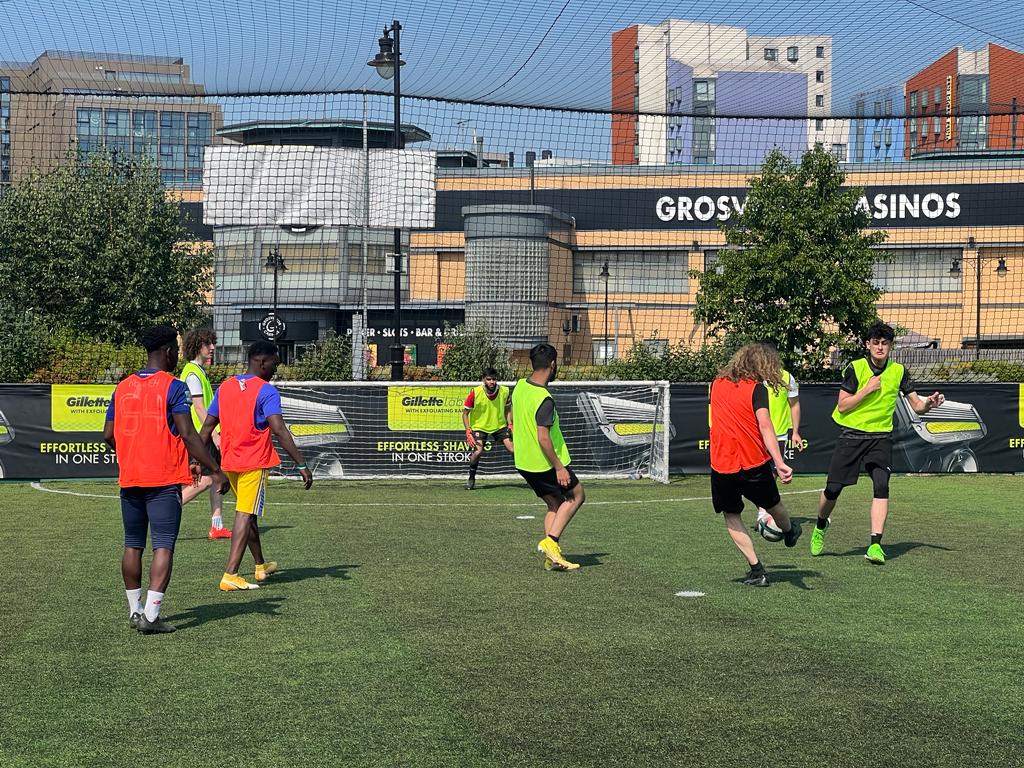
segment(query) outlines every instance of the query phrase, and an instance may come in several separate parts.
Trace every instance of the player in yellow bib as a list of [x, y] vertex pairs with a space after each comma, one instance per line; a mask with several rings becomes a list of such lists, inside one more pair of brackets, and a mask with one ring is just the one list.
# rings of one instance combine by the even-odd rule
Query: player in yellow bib
[[[783, 460], [788, 462], [794, 455], [786, 450], [791, 442], [797, 451], [802, 451], [805, 446], [800, 433], [801, 414], [798, 380], [788, 371], [782, 368], [781, 375], [782, 386], [774, 386], [765, 380], [764, 385], [768, 392], [769, 414]], [[763, 509], [759, 508], [758, 517], [768, 514]]]
[[537, 544], [537, 550], [545, 556], [544, 567], [548, 570], [576, 570], [580, 565], [564, 559], [559, 542], [563, 531], [585, 500], [584, 489], [570, 467], [571, 458], [561, 432], [555, 403], [546, 386], [557, 376], [557, 352], [551, 344], [541, 343], [531, 349], [530, 358], [533, 372], [529, 378], [519, 380], [512, 393], [512, 424], [515, 428], [515, 466], [538, 497], [546, 502], [545, 537]]
[[509, 387], [497, 383], [497, 371], [490, 367], [483, 370], [483, 383], [469, 392], [465, 401], [462, 417], [466, 432], [467, 443], [473, 451], [469, 460], [469, 475], [466, 485], [467, 490], [474, 490], [476, 473], [483, 451], [495, 442], [501, 442], [507, 451], [513, 452], [512, 434], [508, 426], [510, 412]]
[[918, 397], [914, 384], [904, 366], [889, 359], [895, 335], [891, 326], [877, 321], [863, 335], [867, 355], [846, 367], [833, 419], [841, 429], [830, 464], [826, 485], [820, 499], [816, 525], [811, 538], [811, 554], [818, 557], [823, 551], [824, 536], [837, 500], [843, 488], [856, 483], [862, 465], [873, 480], [873, 497], [871, 508], [871, 540], [864, 558], [873, 564], [885, 564], [885, 554], [880, 544], [889, 508], [889, 482], [891, 467], [893, 418], [898, 399], [902, 395], [916, 413], [923, 414], [944, 404], [944, 396], [936, 392], [926, 398]]
[[[197, 432], [201, 430], [213, 397], [213, 389], [205, 371], [213, 362], [217, 338], [215, 332], [209, 328], [200, 328], [189, 332], [184, 339], [184, 350], [187, 361], [179, 377], [186, 385], [191, 397], [193, 423]], [[211, 515], [211, 524], [208, 534], [210, 540], [231, 539], [231, 531], [224, 526], [222, 516], [223, 498], [208, 475], [203, 475], [192, 485], [183, 487], [182, 504], [186, 505], [204, 492], [209, 491]], [[219, 462], [220, 431], [213, 433], [211, 452]]]

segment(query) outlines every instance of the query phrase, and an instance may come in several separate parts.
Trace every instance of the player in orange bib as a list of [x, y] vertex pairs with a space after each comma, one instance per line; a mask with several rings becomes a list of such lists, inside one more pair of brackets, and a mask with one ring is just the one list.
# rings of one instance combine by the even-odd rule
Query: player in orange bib
[[786, 547], [794, 547], [801, 533], [799, 524], [792, 522], [781, 500], [775, 480], [776, 473], [785, 484], [791, 481], [793, 471], [783, 460], [770, 415], [767, 385], [775, 387], [781, 386], [781, 366], [776, 350], [766, 344], [750, 344], [739, 349], [712, 383], [710, 390], [710, 450], [712, 502], [715, 512], [722, 514], [730, 537], [746, 559], [750, 569], [742, 583], [756, 587], [768, 587], [769, 581], [740, 517], [746, 499], [771, 514], [783, 532]]
[[258, 584], [248, 582], [237, 574], [245, 549], [249, 548], [255, 560], [255, 580], [261, 582], [278, 570], [277, 563], [264, 561], [257, 520], [263, 514], [268, 470], [281, 464], [271, 438], [276, 436], [281, 446], [297, 465], [307, 490], [312, 486], [313, 478], [283, 419], [279, 392], [270, 382], [280, 364], [278, 348], [270, 342], [256, 342], [248, 350], [248, 373], [229, 378], [219, 387], [208, 410], [201, 434], [204, 443], [210, 440], [213, 430], [220, 424], [222, 465], [237, 498], [235, 518], [227, 567], [218, 587], [223, 591], [258, 589]]
[[[226, 490], [227, 480], [194, 429], [187, 387], [171, 374], [178, 362], [177, 330], [169, 326], [156, 326], [145, 333], [140, 341], [148, 354], [148, 366], [118, 383], [107, 412], [103, 438], [117, 454], [124, 539], [122, 574], [129, 605], [129, 626], [145, 634], [170, 633], [176, 628], [160, 617], [161, 605], [171, 577], [173, 555], [181, 521], [182, 487], [193, 483], [189, 468], [188, 453], [211, 471], [214, 486]], [[149, 589], [144, 609], [141, 600], [141, 569], [147, 534], [151, 537], [153, 553], [150, 569]]]

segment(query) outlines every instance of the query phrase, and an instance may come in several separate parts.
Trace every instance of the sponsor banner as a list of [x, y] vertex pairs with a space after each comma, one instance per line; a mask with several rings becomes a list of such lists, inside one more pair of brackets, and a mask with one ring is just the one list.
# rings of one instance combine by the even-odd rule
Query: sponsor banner
[[[900, 397], [894, 419], [893, 471], [904, 473], [988, 472], [1003, 473], [1024, 473], [1024, 384], [964, 384], [918, 385], [918, 394], [924, 396], [938, 389], [948, 398], [942, 407], [922, 416], [913, 413], [905, 399]], [[826, 473], [839, 431], [832, 418], [838, 395], [838, 384], [800, 384], [801, 421], [800, 433], [807, 446], [801, 452], [789, 441], [785, 458], [798, 474]], [[673, 385], [671, 389], [671, 416], [676, 435], [670, 446], [670, 471], [674, 474], [709, 474], [708, 398], [706, 385]]]
[[[295, 439], [319, 477], [461, 475], [470, 455], [461, 420], [462, 403], [470, 388], [429, 385], [373, 386], [312, 386], [280, 382], [284, 412]], [[943, 407], [923, 416], [915, 415], [901, 398], [894, 418], [894, 472], [1024, 472], [1024, 384], [974, 384], [939, 385], [948, 400]], [[104, 416], [112, 385], [1, 385], [0, 390], [0, 476], [10, 479], [116, 477], [116, 458], [101, 439]], [[622, 382], [598, 386], [558, 384], [552, 390], [577, 472], [613, 475], [646, 475], [664, 434], [659, 425], [659, 389]], [[698, 383], [671, 386], [669, 465], [673, 474], [709, 473], [707, 387]], [[839, 430], [830, 417], [837, 401], [838, 385], [804, 384], [800, 390], [804, 451], [787, 446], [787, 459], [798, 473], [826, 473]], [[480, 474], [515, 473], [512, 458], [500, 444], [491, 444], [480, 463]], [[282, 472], [293, 473], [291, 462], [283, 455]], [[929, 394], [935, 387], [919, 385], [919, 394]]]
[[[466, 440], [462, 420], [463, 401], [473, 385], [334, 386], [281, 382], [282, 408], [294, 438], [316, 476], [323, 478], [412, 476], [463, 476], [472, 451]], [[4, 385], [0, 387], [0, 464], [7, 479], [116, 477], [116, 458], [101, 438], [113, 385]], [[638, 476], [649, 474], [653, 454], [666, 469], [663, 426], [654, 427], [667, 404], [665, 388], [621, 383], [593, 387], [560, 383], [551, 389], [572, 456], [572, 466], [581, 474]], [[513, 459], [500, 442], [486, 444], [479, 475], [515, 473]], [[296, 474], [291, 460], [281, 451], [283, 474]]]

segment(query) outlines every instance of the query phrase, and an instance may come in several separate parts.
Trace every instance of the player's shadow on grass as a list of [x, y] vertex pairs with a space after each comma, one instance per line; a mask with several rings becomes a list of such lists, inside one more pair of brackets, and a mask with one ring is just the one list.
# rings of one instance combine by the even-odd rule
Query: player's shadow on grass
[[[799, 569], [795, 566], [789, 565], [775, 565], [766, 568], [767, 573], [770, 584], [779, 584], [784, 583], [791, 584], [799, 589], [810, 591], [813, 588], [807, 584], [805, 580], [810, 577], [821, 577], [818, 571]], [[733, 580], [737, 583], [742, 583], [743, 579], [742, 577]]]
[[281, 601], [286, 598], [279, 596], [272, 596], [250, 601], [226, 601], [196, 606], [173, 616], [167, 617], [168, 621], [177, 627], [179, 631], [198, 627], [210, 621], [218, 621], [248, 614], [260, 614], [272, 616], [277, 616]]
[[[945, 551], [955, 551], [954, 549], [944, 546], [920, 542], [896, 542], [883, 545], [887, 561], [897, 558], [915, 549], [922, 548]], [[866, 551], [866, 547], [857, 547], [841, 553], [824, 553], [822, 554], [837, 557], [859, 556], [863, 557]]]
[[349, 571], [360, 567], [357, 563], [322, 567], [288, 568], [275, 575], [268, 581], [268, 585], [289, 583], [318, 578], [331, 578], [343, 580], [350, 580]]
[[572, 562], [578, 563], [581, 568], [593, 567], [603, 565], [601, 558], [606, 556], [611, 553], [603, 552], [580, 554], [564, 553], [565, 557]]

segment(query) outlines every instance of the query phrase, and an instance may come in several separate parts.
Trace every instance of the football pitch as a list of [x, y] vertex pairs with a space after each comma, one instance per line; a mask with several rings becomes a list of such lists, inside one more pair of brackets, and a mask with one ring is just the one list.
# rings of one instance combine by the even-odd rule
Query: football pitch
[[[767, 590], [742, 586], [745, 564], [710, 508], [708, 479], [684, 477], [666, 486], [645, 482], [586, 482], [588, 501], [562, 538], [564, 552], [584, 566], [573, 573], [545, 572], [533, 550], [542, 533], [542, 506], [521, 483], [481, 478], [474, 493], [455, 482], [320, 482], [309, 493], [293, 482], [272, 483], [262, 528], [265, 553], [284, 569], [257, 591], [225, 594], [217, 590], [229, 543], [206, 540], [209, 506], [204, 496], [186, 509], [163, 615], [180, 629], [170, 636], [142, 636], [129, 629], [119, 566], [122, 538], [116, 487], [111, 483], [47, 483], [53, 494], [22, 484], [0, 484], [0, 765], [5, 766], [718, 766], [1018, 766], [1024, 764], [1024, 523], [1020, 477], [960, 476], [894, 478], [884, 567], [866, 563], [870, 483], [863, 481], [842, 495], [821, 558], [807, 552], [820, 478], [799, 478], [785, 489], [788, 506], [806, 526], [796, 549], [754, 540], [773, 584]], [[241, 573], [253, 573], [248, 554]]]

